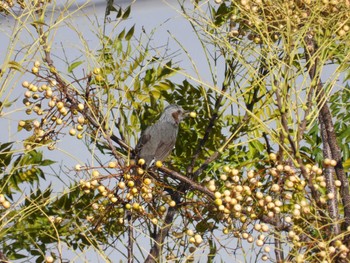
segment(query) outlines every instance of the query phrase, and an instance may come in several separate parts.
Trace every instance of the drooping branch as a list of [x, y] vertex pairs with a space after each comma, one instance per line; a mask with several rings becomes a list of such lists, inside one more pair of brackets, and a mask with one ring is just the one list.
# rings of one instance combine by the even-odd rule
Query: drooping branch
[[[44, 32], [42, 24], [37, 26], [37, 31], [40, 37], [44, 52], [44, 59], [50, 69], [51, 74], [52, 74], [57, 82], [57, 86], [64, 95], [67, 100], [76, 108], [79, 103], [78, 99], [74, 96], [79, 95], [75, 93], [77, 92], [72, 92], [69, 88], [70, 84], [65, 81], [57, 71], [54, 62], [51, 57], [51, 54], [49, 46], [47, 42], [47, 37]], [[101, 130], [103, 133], [114, 156], [118, 161], [121, 166], [124, 162], [122, 156], [117, 151], [112, 142], [111, 137], [107, 131], [102, 130], [101, 126], [96, 119], [94, 114], [90, 112], [90, 108], [88, 106], [82, 113], [86, 119], [88, 119], [90, 124], [97, 130]], [[118, 140], [116, 141], [123, 146], [126, 144]], [[115, 137], [113, 134], [113, 138]]]

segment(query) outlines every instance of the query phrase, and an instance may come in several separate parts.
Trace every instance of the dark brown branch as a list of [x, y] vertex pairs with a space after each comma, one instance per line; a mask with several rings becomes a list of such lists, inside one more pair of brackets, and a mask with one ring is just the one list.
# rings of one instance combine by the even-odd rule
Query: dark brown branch
[[214, 195], [215, 194], [205, 187], [197, 183], [193, 180], [177, 172], [165, 167], [158, 168], [158, 170], [162, 172], [163, 172], [173, 179], [177, 179], [181, 181], [183, 183], [188, 185], [193, 189], [197, 190], [208, 196], [210, 198], [214, 200], [215, 199]]
[[[332, 232], [336, 235], [340, 234], [339, 216], [338, 207], [338, 201], [337, 192], [334, 180], [334, 168], [330, 166], [326, 166], [324, 169], [324, 173], [326, 181], [327, 193], [332, 193], [334, 194], [334, 198], [330, 199], [327, 200], [327, 202], [329, 214], [332, 220]], [[327, 136], [327, 132], [323, 130], [325, 130], [325, 126], [323, 122], [322, 118], [319, 118], [320, 123], [320, 127], [323, 144], [323, 154], [324, 158], [328, 158], [331, 159], [332, 157], [328, 139]]]
[[128, 263], [132, 263], [134, 262], [133, 258], [134, 260], [133, 246], [134, 242], [133, 221], [132, 215], [133, 214], [129, 213], [128, 218], [128, 248], [127, 246], [128, 254]]
[[147, 258], [146, 257], [145, 263], [152, 263], [161, 261], [159, 260], [161, 253], [162, 246], [172, 226], [176, 214], [177, 208], [181, 200], [181, 194], [182, 190], [184, 190], [186, 184], [182, 183], [179, 188], [180, 188], [179, 191], [175, 191], [170, 195], [172, 195], [172, 199], [178, 204], [174, 207], [169, 207], [167, 213], [165, 217], [163, 226], [159, 231], [159, 232], [155, 234], [154, 243]]
[[[320, 80], [319, 75], [318, 67], [319, 61], [317, 57], [315, 57], [318, 47], [315, 40], [312, 35], [313, 34], [308, 34], [304, 39], [306, 44], [305, 51], [305, 55], [308, 66], [309, 74], [311, 80], [316, 83], [317, 101], [319, 108], [320, 106], [319, 119], [324, 125], [324, 129], [321, 129], [321, 133], [326, 133], [322, 138], [327, 138], [328, 142], [323, 142], [328, 144], [332, 157], [337, 163], [335, 167], [335, 170], [337, 177], [341, 182], [340, 192], [344, 209], [344, 218], [346, 227], [350, 226], [350, 197], [349, 182], [343, 169], [341, 151], [339, 146], [337, 142], [336, 134], [335, 132], [331, 113], [327, 104], [327, 98], [325, 94], [323, 89], [323, 85]], [[336, 193], [335, 187], [331, 192]]]

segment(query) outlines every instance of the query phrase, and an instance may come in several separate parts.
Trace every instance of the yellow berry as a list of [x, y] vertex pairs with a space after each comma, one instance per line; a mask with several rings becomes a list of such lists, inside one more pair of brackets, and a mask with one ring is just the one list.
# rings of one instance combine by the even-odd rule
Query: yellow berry
[[46, 263], [50, 263], [54, 262], [54, 258], [51, 256], [47, 256], [45, 260]]
[[85, 118], [83, 116], [79, 116], [77, 120], [79, 124], [83, 125], [85, 121]]
[[112, 161], [113, 162], [109, 162], [108, 165], [109, 168], [116, 168], [117, 167], [117, 163]]
[[150, 185], [152, 182], [150, 178], [145, 178], [143, 182], [145, 185]]
[[186, 234], [189, 236], [193, 236], [194, 234], [193, 230], [189, 229], [186, 231]]
[[214, 204], [218, 206], [222, 205], [223, 202], [222, 201], [220, 198], [216, 198], [218, 199], [215, 199], [214, 203], [216, 203]]
[[145, 164], [145, 160], [141, 158], [141, 159], [138, 160], [138, 165], [142, 165], [141, 166]]
[[120, 189], [124, 189], [126, 185], [125, 186], [125, 182], [120, 182], [119, 181], [118, 186]]
[[45, 97], [48, 98], [52, 97], [52, 93], [53, 93], [51, 89], [47, 89], [45, 93]]
[[98, 191], [101, 193], [106, 191], [106, 190], [105, 186], [101, 185], [99, 186], [98, 187]]
[[81, 112], [84, 108], [84, 105], [81, 103], [78, 104], [78, 108]]
[[97, 82], [102, 82], [104, 79], [102, 75], [96, 75], [95, 78]]
[[346, 34], [346, 31], [342, 29], [341, 28], [338, 32], [338, 35], [342, 37], [343, 36]]
[[330, 163], [331, 166], [335, 167], [337, 164], [336, 160], [331, 160]]
[[75, 136], [76, 135], [76, 131], [73, 127], [72, 129], [70, 129], [69, 133], [71, 136]]
[[24, 88], [28, 88], [30, 84], [29, 83], [28, 81], [24, 81], [22, 84], [22, 85]]
[[92, 171], [92, 176], [94, 177], [98, 177], [100, 175], [99, 171], [95, 170]]
[[101, 73], [101, 69], [99, 68], [94, 68], [93, 71], [94, 74], [97, 75]]
[[256, 245], [259, 246], [263, 246], [264, 243], [263, 240], [259, 239], [257, 240], [256, 241]]
[[276, 154], [272, 153], [271, 154], [270, 152], [269, 157], [271, 161], [276, 161], [277, 159], [277, 158]]
[[20, 127], [24, 127], [26, 124], [26, 122], [22, 120], [20, 122], [19, 120], [19, 125]]
[[11, 204], [10, 203], [9, 201], [4, 201], [2, 204], [5, 209], [9, 208]]
[[39, 72], [39, 68], [38, 68], [34, 66], [32, 69], [32, 73], [37, 74]]
[[60, 101], [59, 103], [58, 101], [56, 105], [57, 109], [59, 109], [59, 110], [63, 108], [64, 106], [63, 102]]

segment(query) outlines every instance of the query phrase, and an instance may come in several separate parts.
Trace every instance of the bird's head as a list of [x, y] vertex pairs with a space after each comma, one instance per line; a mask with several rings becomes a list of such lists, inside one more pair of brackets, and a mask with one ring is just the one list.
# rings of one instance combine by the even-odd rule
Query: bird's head
[[171, 104], [165, 108], [160, 118], [161, 119], [165, 121], [173, 123], [177, 125], [185, 118], [188, 116], [188, 112], [186, 111], [180, 106], [173, 104]]

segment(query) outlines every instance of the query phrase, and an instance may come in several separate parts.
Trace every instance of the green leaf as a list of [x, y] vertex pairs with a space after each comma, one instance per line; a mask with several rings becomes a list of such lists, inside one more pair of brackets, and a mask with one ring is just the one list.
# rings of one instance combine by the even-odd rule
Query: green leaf
[[44, 160], [39, 164], [42, 166], [48, 166], [57, 162], [47, 159], [45, 160]]
[[171, 88], [172, 88], [171, 83], [165, 82], [162, 82], [158, 83], [158, 84], [154, 86], [154, 88], [160, 91], [165, 91]]
[[34, 21], [30, 24], [32, 25], [36, 28], [38, 26], [46, 26], [47, 24], [42, 20], [37, 20], [35, 21]]
[[222, 3], [217, 10], [214, 15], [215, 15], [215, 19], [214, 23], [216, 26], [220, 26], [227, 21], [228, 16], [231, 11], [226, 5], [225, 3]]
[[19, 71], [22, 71], [22, 67], [21, 64], [17, 63], [19, 62], [14, 61], [10, 61], [8, 62], [9, 68]]
[[214, 259], [217, 253], [217, 249], [216, 244], [212, 239], [209, 239], [210, 253], [209, 252], [207, 262], [209, 263], [214, 262]]
[[6, 98], [5, 101], [4, 100], [1, 104], [2, 107], [10, 108], [8, 107], [12, 106], [13, 103], [17, 101], [17, 99], [16, 99], [12, 101], [8, 101]]
[[136, 26], [133, 26], [128, 32], [125, 37], [125, 39], [129, 41], [132, 37], [134, 33], [134, 27]]
[[350, 167], [350, 159], [348, 159], [343, 162], [343, 166], [346, 171], [349, 171]]
[[27, 256], [22, 254], [16, 253], [15, 253], [11, 255], [10, 254], [9, 259], [15, 260], [13, 259], [22, 259], [27, 257]]
[[74, 69], [83, 63], [83, 61], [77, 61], [75, 62], [70, 65], [69, 64], [68, 71], [70, 73], [72, 73]]
[[118, 12], [116, 17], [117, 19], [121, 18], [121, 17], [123, 13], [122, 14], [122, 9], [120, 8], [119, 7]]
[[12, 155], [11, 148], [13, 143], [12, 142], [8, 142], [10, 143], [0, 144], [0, 168], [3, 167], [7, 167], [10, 163], [12, 159]]
[[131, 10], [131, 6], [128, 6], [128, 7], [124, 12], [122, 16], [123, 21], [124, 20], [128, 18], [130, 14]]
[[114, 0], [113, 2], [113, 0], [109, 0], [107, 1], [106, 12], [106, 16], [108, 16], [111, 12], [115, 12], [117, 11], [115, 7], [113, 5]]
[[125, 29], [123, 29], [120, 34], [119, 34], [117, 39], [120, 40], [124, 37], [125, 33]]

